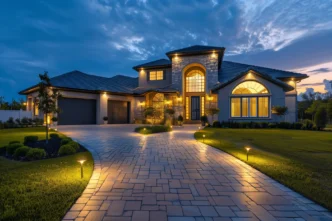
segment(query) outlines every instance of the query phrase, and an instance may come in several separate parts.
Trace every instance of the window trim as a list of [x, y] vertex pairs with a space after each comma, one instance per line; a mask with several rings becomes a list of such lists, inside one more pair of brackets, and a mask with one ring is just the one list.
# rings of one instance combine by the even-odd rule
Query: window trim
[[[230, 96], [229, 103], [229, 118], [232, 119], [271, 119], [271, 95], [269, 95], [263, 94], [265, 95], [258, 94], [254, 94], [256, 95], [248, 96], [250, 95], [234, 96]], [[268, 115], [267, 117], [263, 117], [259, 116], [259, 98], [268, 98]], [[232, 117], [232, 98], [240, 98], [240, 116]], [[252, 98], [255, 97], [257, 106], [256, 107], [256, 112], [257, 116], [255, 117], [249, 116], [251, 115], [250, 106], [250, 98]], [[243, 117], [242, 114], [242, 98], [248, 98], [248, 116]]]

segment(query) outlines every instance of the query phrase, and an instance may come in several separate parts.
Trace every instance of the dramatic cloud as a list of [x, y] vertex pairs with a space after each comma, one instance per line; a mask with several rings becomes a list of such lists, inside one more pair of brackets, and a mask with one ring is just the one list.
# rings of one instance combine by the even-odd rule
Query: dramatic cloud
[[[0, 11], [0, 77], [15, 80], [15, 85], [6, 84], [4, 91], [15, 97], [18, 90], [36, 83], [37, 74], [47, 69], [52, 77], [76, 69], [87, 73], [104, 75], [109, 77], [118, 74], [137, 75], [131, 67], [143, 62], [166, 57], [164, 52], [196, 44], [222, 46], [227, 47], [224, 59], [282, 69], [294, 70], [311, 75], [301, 84], [313, 84], [332, 77], [332, 50], [332, 1], [292, 0], [287, 1], [269, 0], [211, 0], [207, 1], [191, 0], [165, 1], [131, 0], [120, 1], [106, 0], [72, 0], [64, 1], [41, 1], [24, 1], [20, 4], [10, 1], [3, 2]], [[324, 85], [315, 85], [315, 90], [324, 90]]]

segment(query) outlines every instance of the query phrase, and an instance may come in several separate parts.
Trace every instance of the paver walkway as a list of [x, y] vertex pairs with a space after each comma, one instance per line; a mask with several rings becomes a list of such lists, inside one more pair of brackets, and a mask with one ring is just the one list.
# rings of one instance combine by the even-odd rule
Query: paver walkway
[[72, 207], [63, 220], [89, 220], [93, 221], [104, 220], [139, 221], [150, 220], [165, 221], [163, 220], [181, 221], [208, 220], [212, 221], [231, 220], [235, 221], [260, 220], [266, 221], [281, 220], [332, 220], [332, 215], [325, 209], [280, 184], [242, 162], [227, 154], [211, 147], [195, 141], [193, 135], [198, 126], [185, 126], [181, 128], [175, 128], [174, 132], [144, 136], [132, 132], [136, 125], [109, 125], [105, 126], [65, 126], [59, 127], [60, 131], [77, 140], [91, 151], [95, 160], [95, 169], [89, 184], [83, 194]]

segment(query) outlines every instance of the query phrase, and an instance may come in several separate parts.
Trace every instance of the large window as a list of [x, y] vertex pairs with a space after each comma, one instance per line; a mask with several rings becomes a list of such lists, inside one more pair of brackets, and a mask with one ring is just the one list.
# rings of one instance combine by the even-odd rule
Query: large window
[[186, 92], [204, 92], [205, 88], [205, 77], [203, 73], [201, 71], [197, 70], [194, 70], [190, 72], [186, 75]]
[[233, 97], [231, 99], [231, 117], [238, 118], [264, 118], [269, 117], [270, 110], [269, 99], [267, 95], [269, 92], [265, 86], [257, 82], [253, 81], [247, 81], [242, 83], [235, 87], [232, 93]]
[[164, 76], [163, 71], [150, 71], [149, 74], [149, 80], [152, 81], [159, 80], [163, 80], [164, 78]]
[[164, 113], [164, 95], [160, 93], [156, 93], [158, 94], [155, 94], [152, 100], [152, 105], [155, 110], [155, 115], [157, 116], [161, 119], [163, 119]]

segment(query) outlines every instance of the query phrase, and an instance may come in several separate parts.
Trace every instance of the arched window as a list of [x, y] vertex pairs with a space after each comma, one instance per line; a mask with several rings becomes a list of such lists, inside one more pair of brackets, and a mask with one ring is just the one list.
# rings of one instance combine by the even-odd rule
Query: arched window
[[265, 118], [269, 117], [270, 112], [269, 97], [265, 95], [269, 93], [269, 92], [265, 86], [255, 81], [246, 81], [241, 83], [234, 88], [232, 92], [231, 105], [231, 117], [236, 118]]
[[204, 92], [205, 90], [205, 77], [204, 73], [203, 73], [199, 70], [191, 70], [186, 76], [186, 92]]
[[267, 88], [263, 85], [255, 81], [246, 81], [242, 83], [241, 83], [235, 87], [233, 91], [232, 90], [232, 94], [267, 94], [268, 92]]

